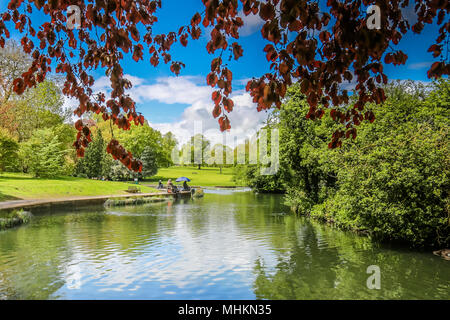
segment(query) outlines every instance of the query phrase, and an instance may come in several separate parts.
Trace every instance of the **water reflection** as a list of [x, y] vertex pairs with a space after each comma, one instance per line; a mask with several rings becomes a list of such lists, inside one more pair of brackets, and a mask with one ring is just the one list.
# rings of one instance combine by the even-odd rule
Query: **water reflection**
[[[368, 238], [364, 238], [290, 215], [277, 195], [256, 195], [249, 192], [208, 191], [203, 199], [172, 201], [138, 206], [38, 214], [29, 225], [0, 233], [0, 299], [271, 299], [363, 299], [367, 298], [438, 299], [450, 299], [450, 263], [430, 254], [376, 246]], [[382, 275], [381, 291], [366, 289], [366, 267], [372, 264], [380, 265]]]

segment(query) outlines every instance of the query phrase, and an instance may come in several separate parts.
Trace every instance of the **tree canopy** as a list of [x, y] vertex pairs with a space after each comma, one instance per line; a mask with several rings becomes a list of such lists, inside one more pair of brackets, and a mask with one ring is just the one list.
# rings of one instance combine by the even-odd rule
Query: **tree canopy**
[[[128, 130], [132, 123], [144, 125], [144, 117], [136, 109], [135, 103], [126, 91], [133, 85], [124, 75], [123, 64], [124, 56], [130, 54], [135, 61], [142, 60], [144, 49], [151, 54], [150, 63], [155, 67], [161, 62], [170, 63], [172, 72], [178, 75], [184, 63], [171, 58], [171, 46], [178, 41], [185, 47], [190, 40], [197, 40], [206, 29], [211, 35], [205, 49], [212, 55], [211, 70], [206, 79], [208, 84], [217, 89], [212, 95], [214, 105], [212, 112], [222, 131], [232, 128], [227, 114], [233, 110], [234, 103], [231, 98], [233, 74], [222, 57], [226, 49], [237, 61], [244, 53], [238, 41], [240, 28], [245, 24], [238, 11], [241, 7], [245, 15], [259, 15], [265, 22], [261, 29], [261, 36], [269, 42], [262, 52], [271, 63], [271, 70], [260, 78], [248, 81], [246, 88], [257, 105], [258, 111], [280, 106], [290, 84], [298, 82], [309, 106], [306, 117], [310, 119], [322, 118], [327, 108], [332, 108], [327, 115], [345, 126], [334, 131], [329, 147], [334, 148], [342, 145], [343, 138], [356, 135], [356, 127], [364, 120], [374, 121], [374, 114], [364, 108], [366, 103], [382, 103], [386, 98], [382, 85], [389, 81], [383, 70], [385, 64], [403, 65], [407, 59], [406, 53], [393, 48], [408, 30], [421, 34], [425, 24], [437, 23], [440, 27], [438, 36], [434, 44], [428, 48], [435, 60], [428, 72], [428, 77], [435, 78], [450, 74], [448, 51], [450, 3], [444, 0], [416, 0], [414, 10], [418, 22], [411, 26], [402, 10], [409, 5], [409, 1], [373, 0], [329, 0], [325, 3], [307, 0], [203, 0], [204, 12], [196, 14], [177, 29], [162, 35], [153, 32], [162, 0], [49, 0], [10, 0], [0, 22], [0, 46], [4, 46], [13, 29], [23, 35], [20, 42], [24, 52], [32, 56], [30, 66], [12, 81], [13, 90], [19, 94], [45, 80], [52, 71], [65, 75], [63, 94], [78, 99], [79, 104], [74, 113], [80, 117], [87, 112], [95, 112], [121, 129]], [[106, 148], [108, 152], [131, 170], [142, 171], [142, 164], [113, 137]], [[74, 145], [79, 156], [84, 156], [84, 150], [92, 140], [90, 128], [80, 120], [74, 124], [78, 132]], [[92, 89], [95, 82], [92, 72], [101, 67], [110, 80], [112, 91], [109, 99], [103, 93], [95, 94]], [[380, 29], [369, 29], [366, 24], [368, 5], [377, 5], [382, 13]], [[78, 5], [81, 15], [81, 29], [75, 30], [67, 26], [66, 11], [70, 5]], [[356, 79], [357, 100], [346, 109], [338, 107], [349, 102], [349, 93], [340, 85], [345, 81]], [[42, 12], [52, 20], [37, 26], [29, 16], [36, 11]]]
[[236, 171], [236, 179], [243, 179], [257, 192], [286, 192], [285, 201], [296, 213], [332, 223], [336, 226], [365, 233], [382, 240], [404, 242], [419, 246], [447, 247], [450, 243], [449, 189], [450, 147], [449, 141], [450, 115], [450, 81], [439, 80], [428, 86], [408, 81], [392, 82], [385, 86], [387, 100], [381, 105], [372, 104], [372, 108], [378, 119], [374, 124], [365, 123], [360, 126], [358, 137], [349, 141], [342, 148], [332, 149], [327, 148], [327, 138], [337, 125], [329, 116], [322, 121], [308, 121], [304, 116], [309, 110], [306, 96], [301, 93], [299, 85], [292, 86], [288, 92], [288, 98], [282, 109], [274, 111], [274, 125], [280, 130], [280, 171], [275, 175], [266, 176], [260, 174], [257, 165], [244, 165]]

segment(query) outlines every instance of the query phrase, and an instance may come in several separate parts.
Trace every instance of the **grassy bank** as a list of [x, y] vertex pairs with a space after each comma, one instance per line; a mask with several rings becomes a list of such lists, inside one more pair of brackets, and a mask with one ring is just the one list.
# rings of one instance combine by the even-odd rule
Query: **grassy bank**
[[190, 185], [201, 186], [237, 186], [232, 180], [232, 168], [223, 168], [220, 174], [220, 168], [202, 167], [199, 171], [197, 167], [178, 167], [174, 166], [169, 168], [163, 168], [159, 169], [157, 175], [152, 177], [148, 181], [156, 184], [160, 180], [162, 180], [165, 186], [169, 178], [174, 181], [179, 177], [183, 176], [187, 177], [191, 179]]
[[[30, 175], [17, 173], [0, 173], [0, 201], [27, 199], [44, 199], [83, 196], [89, 196], [112, 195], [129, 194], [125, 191], [133, 184], [124, 182], [100, 181], [81, 178], [69, 177], [64, 177], [47, 179], [41, 178], [34, 178]], [[158, 190], [140, 185], [141, 191], [144, 193], [156, 192]]]

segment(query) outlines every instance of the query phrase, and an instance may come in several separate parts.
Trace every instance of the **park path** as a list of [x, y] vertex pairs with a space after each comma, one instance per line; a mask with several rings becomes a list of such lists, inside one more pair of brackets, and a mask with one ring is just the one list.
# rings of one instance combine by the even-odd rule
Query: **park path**
[[40, 207], [48, 207], [64, 205], [74, 205], [72, 206], [81, 205], [100, 204], [111, 198], [122, 198], [141, 197], [164, 196], [174, 196], [174, 193], [162, 192], [157, 192], [153, 193], [143, 193], [131, 194], [113, 195], [91, 196], [84, 196], [76, 197], [40, 199], [16, 200], [0, 202], [0, 210], [25, 209]]

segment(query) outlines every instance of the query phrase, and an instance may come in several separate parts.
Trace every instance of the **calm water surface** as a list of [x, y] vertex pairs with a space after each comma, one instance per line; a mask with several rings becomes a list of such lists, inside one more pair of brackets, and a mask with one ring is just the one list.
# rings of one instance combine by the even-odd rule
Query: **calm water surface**
[[[36, 214], [28, 225], [0, 232], [0, 299], [319, 299], [450, 299], [450, 263], [429, 253], [376, 245], [367, 238], [344, 232], [291, 215], [278, 195], [256, 195], [249, 192], [209, 191], [203, 199], [161, 203], [130, 207], [99, 208]], [[369, 290], [366, 286], [368, 265], [378, 265], [381, 270], [381, 290]]]

